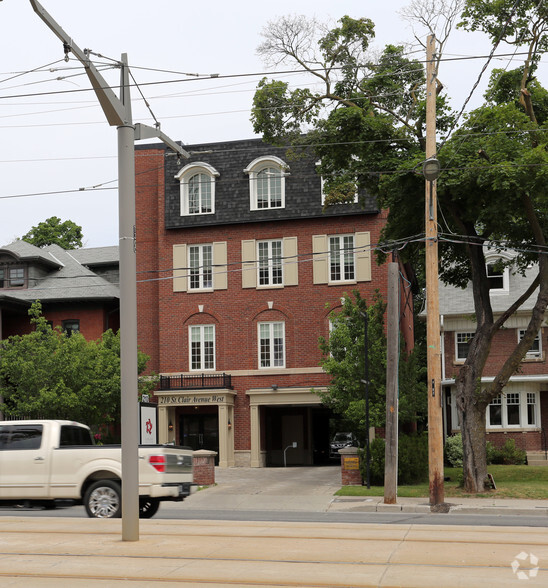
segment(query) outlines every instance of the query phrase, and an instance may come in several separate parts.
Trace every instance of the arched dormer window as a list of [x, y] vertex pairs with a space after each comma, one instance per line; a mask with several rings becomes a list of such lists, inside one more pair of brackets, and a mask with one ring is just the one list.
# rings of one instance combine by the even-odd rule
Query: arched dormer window
[[264, 156], [258, 158], [253, 161], [244, 169], [244, 173], [249, 174], [250, 186], [250, 210], [256, 210], [279, 208], [285, 208], [285, 176], [288, 175], [288, 166], [279, 158], [275, 156]]
[[180, 216], [206, 214], [213, 214], [215, 211], [215, 177], [219, 177], [219, 172], [207, 163], [199, 162], [195, 162], [187, 165], [181, 169], [175, 177], [180, 181]]

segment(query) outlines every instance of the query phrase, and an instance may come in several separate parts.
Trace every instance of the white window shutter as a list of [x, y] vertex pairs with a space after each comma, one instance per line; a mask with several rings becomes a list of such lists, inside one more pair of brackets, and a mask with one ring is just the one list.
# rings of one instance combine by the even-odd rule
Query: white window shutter
[[175, 244], [173, 247], [173, 292], [187, 292], [187, 277], [188, 273], [187, 262], [187, 244]]
[[255, 288], [257, 285], [257, 276], [256, 253], [256, 240], [243, 240], [241, 243], [242, 267], [242, 288]]
[[371, 281], [371, 260], [370, 237], [370, 232], [359, 232], [355, 234], [356, 260], [356, 275], [357, 281]]
[[321, 284], [328, 283], [329, 256], [328, 249], [328, 242], [327, 235], [315, 235], [312, 237], [313, 245], [313, 284]]
[[298, 254], [298, 242], [297, 237], [287, 237], [283, 239], [283, 255], [284, 259], [283, 266], [283, 281], [285, 286], [294, 286], [298, 285], [298, 276], [299, 260], [297, 256]]
[[220, 290], [227, 289], [228, 279], [227, 252], [227, 242], [213, 242], [213, 285], [215, 290]]

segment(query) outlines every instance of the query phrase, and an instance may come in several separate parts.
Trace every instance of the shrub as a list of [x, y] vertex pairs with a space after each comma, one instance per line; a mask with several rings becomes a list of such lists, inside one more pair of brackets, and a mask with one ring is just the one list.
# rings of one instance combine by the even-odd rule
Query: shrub
[[445, 445], [445, 459], [448, 464], [452, 467], [462, 467], [463, 463], [463, 448], [462, 437], [460, 433], [447, 437]]
[[491, 461], [487, 463], [509, 465], [522, 465], [526, 463], [526, 451], [516, 447], [514, 439], [508, 439], [500, 449], [494, 447], [491, 451]]
[[[428, 443], [426, 435], [400, 435], [398, 443], [398, 485], [411, 484], [428, 480]], [[384, 485], [385, 455], [385, 439], [377, 438], [370, 443], [370, 481], [372, 485]], [[366, 461], [365, 450], [360, 450], [360, 471], [363, 479], [366, 480]]]

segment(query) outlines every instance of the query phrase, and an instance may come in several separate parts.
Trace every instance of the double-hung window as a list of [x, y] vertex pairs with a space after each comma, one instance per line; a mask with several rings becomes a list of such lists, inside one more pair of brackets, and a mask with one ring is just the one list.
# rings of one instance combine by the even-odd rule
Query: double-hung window
[[250, 209], [255, 210], [276, 209], [285, 207], [285, 179], [288, 167], [282, 160], [275, 156], [265, 156], [255, 159], [243, 172], [249, 175], [250, 187]]
[[189, 289], [209, 289], [213, 287], [212, 266], [212, 245], [207, 244], [205, 245], [191, 245], [188, 247], [189, 257]]
[[456, 361], [465, 361], [468, 355], [470, 345], [470, 341], [474, 338], [475, 333], [471, 332], [456, 332], [456, 342], [455, 347], [456, 353], [455, 355]]
[[215, 325], [197, 325], [189, 327], [190, 349], [190, 370], [215, 370]]
[[220, 175], [213, 167], [203, 161], [189, 164], [182, 168], [175, 177], [180, 181], [180, 215], [185, 216], [211, 214], [215, 213], [215, 178]]
[[[529, 359], [536, 358], [541, 358], [542, 356], [541, 340], [540, 331], [539, 331], [536, 336], [532, 343], [530, 348], [527, 352], [525, 358]], [[522, 340], [525, 334], [526, 329], [518, 329], [518, 343]]]
[[284, 322], [265, 322], [258, 324], [259, 334], [259, 368], [285, 367], [285, 326]]
[[337, 235], [329, 237], [329, 278], [330, 282], [351, 281], [355, 281], [355, 258], [354, 235]]
[[283, 285], [282, 256], [282, 240], [273, 240], [271, 241], [257, 241], [257, 248], [258, 270], [258, 286], [266, 286]]

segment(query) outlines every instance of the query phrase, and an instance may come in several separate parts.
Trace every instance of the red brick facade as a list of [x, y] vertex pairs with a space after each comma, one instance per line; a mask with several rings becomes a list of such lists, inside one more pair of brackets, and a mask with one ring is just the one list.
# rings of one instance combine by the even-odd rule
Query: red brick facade
[[[183, 228], [166, 228], [166, 184], [170, 174], [164, 174], [164, 149], [140, 149], [136, 155], [137, 203], [138, 336], [140, 349], [151, 356], [150, 370], [163, 375], [192, 374], [189, 358], [189, 327], [193, 325], [215, 325], [215, 373], [231, 374], [233, 390], [212, 394], [199, 388], [182, 391], [157, 391], [168, 406], [162, 420], [172, 425], [173, 433], [167, 439], [183, 444], [190, 439], [211, 436], [213, 446], [203, 446], [219, 452], [221, 465], [280, 465], [285, 457], [290, 463], [313, 463], [321, 445], [328, 445], [327, 419], [319, 398], [310, 392], [311, 388], [325, 388], [329, 380], [320, 368], [319, 336], [329, 336], [329, 312], [340, 306], [343, 294], [358, 289], [369, 304], [378, 289], [386, 300], [387, 266], [378, 266], [372, 254], [370, 280], [335, 284], [313, 283], [313, 236], [318, 235], [342, 235], [368, 232], [372, 244], [376, 243], [386, 219], [384, 212], [308, 217], [283, 218], [278, 221], [213, 224]], [[266, 288], [242, 287], [242, 243], [248, 240], [282, 239], [293, 236], [297, 241], [298, 284]], [[174, 245], [226, 243], [226, 288], [209, 291], [174, 291]], [[285, 365], [281, 368], [259, 368], [258, 322], [281, 322], [285, 328]], [[402, 290], [402, 329], [411, 347], [413, 338], [411, 295]], [[211, 432], [209, 422], [219, 429]], [[288, 446], [298, 441], [297, 449]]]

